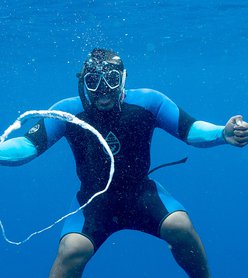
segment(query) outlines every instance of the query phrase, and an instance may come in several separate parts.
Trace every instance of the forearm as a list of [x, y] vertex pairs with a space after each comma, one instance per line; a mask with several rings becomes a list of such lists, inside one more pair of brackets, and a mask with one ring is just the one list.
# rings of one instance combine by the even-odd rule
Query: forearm
[[223, 135], [224, 126], [214, 125], [214, 124], [202, 121], [198, 121], [194, 122], [189, 131], [187, 138], [187, 143], [196, 147], [199, 147], [204, 148], [216, 146], [224, 144], [226, 144]]
[[6, 141], [0, 144], [0, 165], [11, 166], [16, 166], [24, 164], [35, 158], [37, 155], [37, 151], [34, 145], [27, 138], [23, 137], [18, 137]]

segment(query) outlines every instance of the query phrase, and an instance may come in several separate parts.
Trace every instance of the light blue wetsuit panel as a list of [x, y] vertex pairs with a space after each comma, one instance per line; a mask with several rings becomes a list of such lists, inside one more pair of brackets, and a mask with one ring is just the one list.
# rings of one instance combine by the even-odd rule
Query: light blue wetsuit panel
[[175, 199], [172, 196], [161, 184], [156, 181], [155, 182], [158, 192], [160, 198], [167, 210], [168, 210], [169, 214], [175, 211], [176, 210], [186, 211], [183, 205]]
[[[83, 216], [82, 210], [81, 210], [69, 217], [65, 220], [63, 228], [61, 232], [61, 239], [66, 235], [72, 233], [78, 233], [83, 234], [82, 231], [83, 226], [85, 221], [84, 214]], [[78, 209], [80, 206], [78, 202], [76, 197], [74, 197], [69, 212], [72, 212]]]
[[192, 145], [196, 147], [202, 147], [204, 148], [226, 144], [223, 135], [224, 126], [220, 126], [210, 123], [203, 121], [197, 121], [195, 122], [194, 122], [189, 131], [187, 139], [188, 144]]
[[16, 166], [24, 164], [35, 158], [37, 155], [37, 151], [35, 147], [27, 138], [23, 137], [18, 137], [16, 138], [10, 139], [0, 144], [0, 165], [11, 166]]

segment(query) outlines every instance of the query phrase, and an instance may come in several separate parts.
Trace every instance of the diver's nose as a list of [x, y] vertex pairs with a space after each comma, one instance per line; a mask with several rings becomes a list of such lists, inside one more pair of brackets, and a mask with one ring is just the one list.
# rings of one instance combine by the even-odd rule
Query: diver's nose
[[101, 93], [103, 94], [107, 94], [110, 90], [110, 89], [105, 80], [103, 79], [105, 78], [101, 78], [101, 80], [98, 88]]

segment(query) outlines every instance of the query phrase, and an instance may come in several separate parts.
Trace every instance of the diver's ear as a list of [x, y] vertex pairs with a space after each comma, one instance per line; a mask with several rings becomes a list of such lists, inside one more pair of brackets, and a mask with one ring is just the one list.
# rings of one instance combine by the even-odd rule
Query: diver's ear
[[77, 73], [76, 72], [76, 76], [79, 80], [82, 79], [83, 75], [83, 73], [81, 72]]

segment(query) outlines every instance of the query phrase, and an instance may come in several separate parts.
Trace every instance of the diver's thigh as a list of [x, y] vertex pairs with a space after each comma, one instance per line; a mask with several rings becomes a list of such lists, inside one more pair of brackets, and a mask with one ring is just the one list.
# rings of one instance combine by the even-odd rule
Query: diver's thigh
[[51, 269], [49, 277], [51, 278], [72, 277], [81, 277], [85, 266], [94, 253], [94, 249], [93, 245], [89, 239], [83, 235], [74, 233], [71, 233], [66, 235], [61, 239], [57, 256], [55, 260]]
[[191, 221], [187, 213], [183, 211], [175, 211], [163, 220], [160, 230], [160, 237], [163, 239], [168, 241], [172, 237], [176, 239], [177, 236], [185, 236], [188, 234], [194, 233], [194, 229]]
[[92, 242], [85, 236], [81, 234], [75, 233], [71, 233], [66, 235], [61, 239], [58, 252], [60, 256], [69, 258], [75, 256], [85, 257], [85, 259], [89, 259], [94, 253], [94, 247]]

